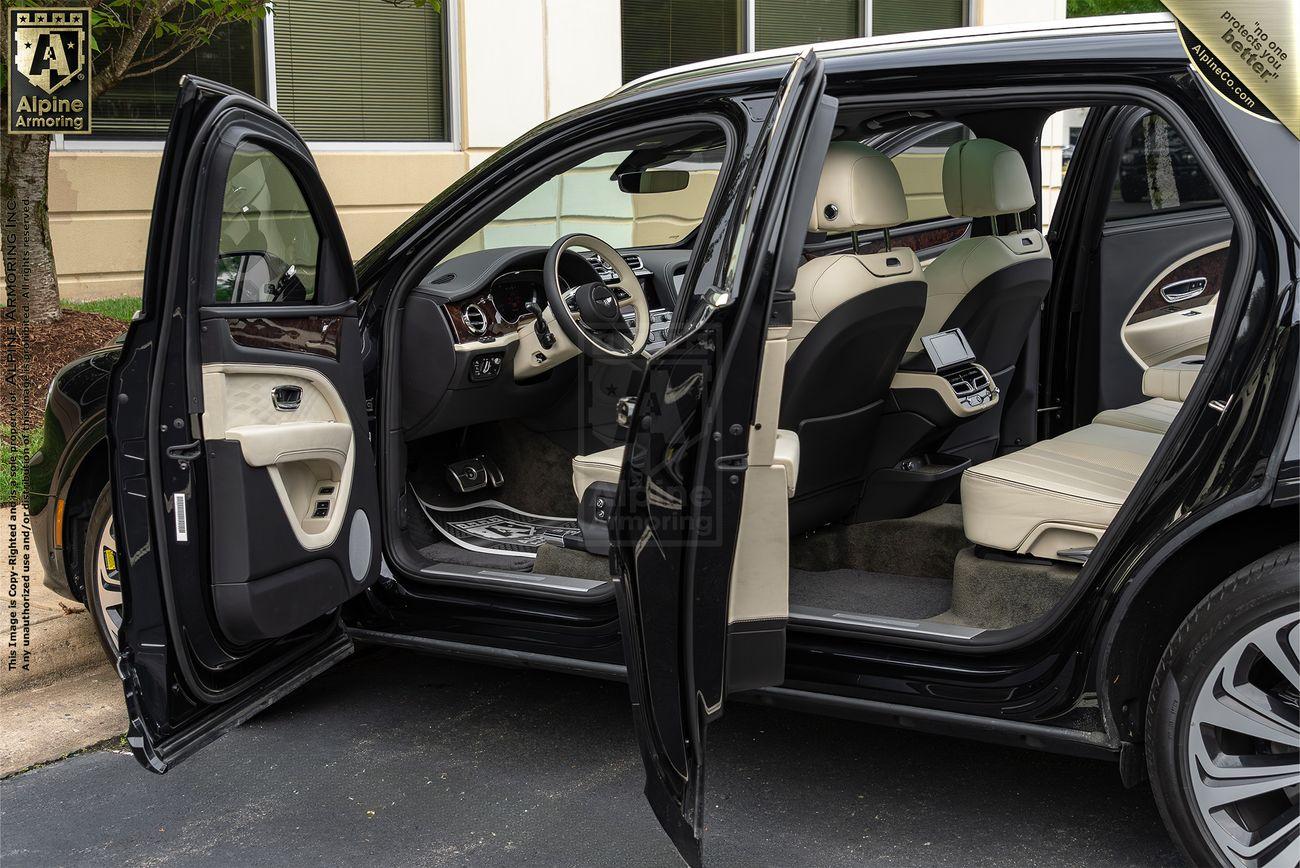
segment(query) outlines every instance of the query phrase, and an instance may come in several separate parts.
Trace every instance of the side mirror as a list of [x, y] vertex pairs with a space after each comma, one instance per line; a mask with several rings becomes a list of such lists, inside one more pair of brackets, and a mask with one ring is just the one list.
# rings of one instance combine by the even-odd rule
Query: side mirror
[[284, 276], [285, 265], [275, 257], [263, 251], [238, 251], [218, 255], [214, 299], [216, 303], [229, 303], [233, 304], [277, 301], [282, 294], [277, 283]]
[[660, 169], [621, 174], [617, 178], [620, 191], [631, 194], [666, 193], [684, 190], [690, 182], [690, 173], [683, 170], [671, 170]]

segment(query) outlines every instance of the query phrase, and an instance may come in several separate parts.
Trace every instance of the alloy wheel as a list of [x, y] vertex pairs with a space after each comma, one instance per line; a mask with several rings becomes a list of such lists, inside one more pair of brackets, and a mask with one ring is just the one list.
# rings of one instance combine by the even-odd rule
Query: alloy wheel
[[1187, 759], [1196, 811], [1227, 864], [1252, 868], [1268, 866], [1294, 866], [1300, 863], [1300, 713], [1297, 702], [1300, 691], [1300, 614], [1291, 612], [1257, 627], [1239, 640], [1214, 664], [1199, 691], [1190, 717]]
[[122, 621], [123, 604], [113, 523], [111, 516], [101, 533], [97, 548], [95, 579], [97, 586], [96, 600], [98, 604], [100, 621], [103, 626], [106, 640], [115, 653], [118, 649], [118, 634]]

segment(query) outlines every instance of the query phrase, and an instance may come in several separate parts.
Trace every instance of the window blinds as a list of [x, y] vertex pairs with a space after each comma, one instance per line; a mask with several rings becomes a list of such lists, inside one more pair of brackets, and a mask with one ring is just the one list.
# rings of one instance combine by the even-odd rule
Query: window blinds
[[624, 82], [661, 69], [733, 54], [744, 51], [745, 36], [742, 28], [744, 0], [622, 0], [622, 73]]
[[857, 37], [862, 35], [860, 16], [862, 0], [755, 0], [755, 50], [761, 50]]
[[441, 13], [426, 7], [388, 3], [383, 0], [276, 0], [273, 7], [276, 107], [309, 141], [443, 141], [448, 140], [445, 41]]

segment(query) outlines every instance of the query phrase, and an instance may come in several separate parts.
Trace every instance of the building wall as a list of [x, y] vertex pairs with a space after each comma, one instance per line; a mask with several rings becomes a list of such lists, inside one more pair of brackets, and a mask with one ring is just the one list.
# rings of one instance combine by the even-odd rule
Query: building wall
[[[150, 217], [160, 160], [158, 152], [120, 151], [60, 151], [50, 154], [50, 224], [63, 298], [74, 300], [124, 296], [140, 292]], [[337, 208], [353, 257], [357, 258], [467, 169], [467, 156], [462, 152], [425, 152], [328, 152], [315, 154], [323, 179]]]
[[[451, 149], [316, 151], [324, 181], [339, 211], [353, 256], [357, 258], [405, 218], [467, 170], [528, 129], [613, 91], [621, 82], [619, 4], [613, 0], [445, 0], [454, 5], [449, 42], [455, 47], [458, 69], [452, 78], [460, 139]], [[50, 163], [51, 228], [62, 293], [67, 300], [119, 296], [139, 293], [153, 193], [161, 154], [155, 151], [69, 149], [52, 152]], [[971, 23], [1003, 23], [1064, 18], [1066, 0], [972, 0]], [[1044, 196], [1048, 215], [1059, 191], [1063, 126], [1057, 123], [1043, 139]]]

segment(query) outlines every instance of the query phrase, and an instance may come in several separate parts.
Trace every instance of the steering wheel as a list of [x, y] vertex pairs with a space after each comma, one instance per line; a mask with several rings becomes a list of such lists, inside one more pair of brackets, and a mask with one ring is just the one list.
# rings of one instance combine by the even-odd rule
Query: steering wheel
[[[559, 328], [580, 349], [590, 356], [624, 358], [636, 356], [644, 350], [648, 338], [650, 321], [648, 303], [644, 292], [632, 269], [612, 246], [592, 235], [576, 233], [559, 238], [548, 250], [543, 270], [543, 282], [549, 307]], [[560, 282], [559, 265], [562, 257], [573, 248], [584, 248], [595, 253], [611, 267], [619, 279], [608, 286], [592, 268], [592, 281], [565, 289]], [[624, 318], [624, 312], [630, 309], [635, 316], [631, 325]]]

